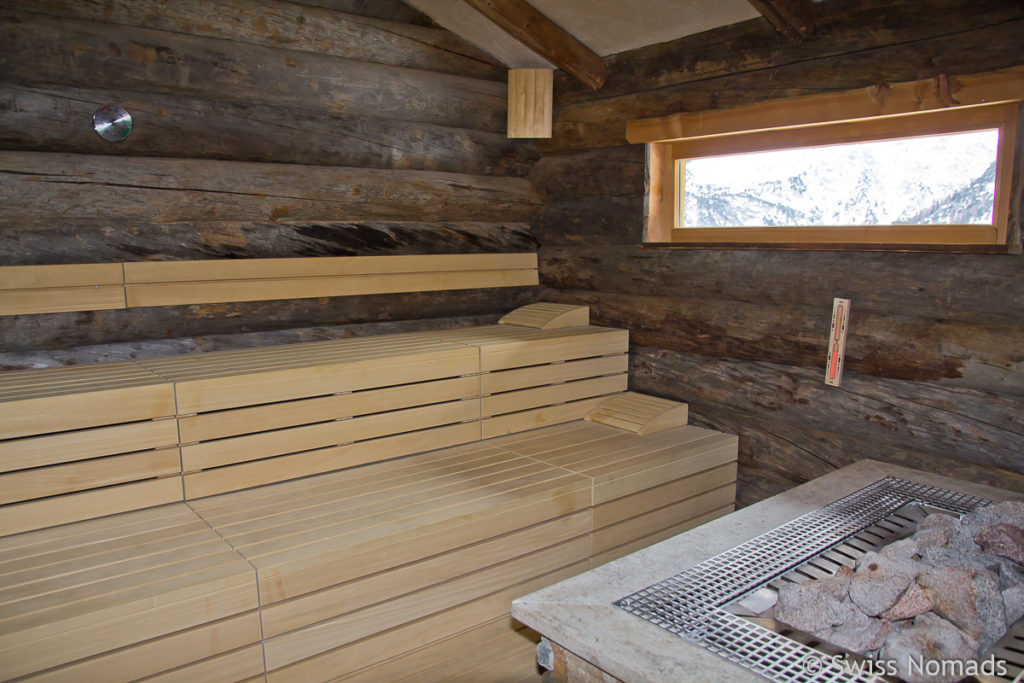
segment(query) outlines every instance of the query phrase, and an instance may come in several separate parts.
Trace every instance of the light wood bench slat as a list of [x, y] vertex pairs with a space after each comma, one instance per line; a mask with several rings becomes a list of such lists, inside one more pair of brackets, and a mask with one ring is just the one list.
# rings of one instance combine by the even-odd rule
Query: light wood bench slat
[[67, 388], [75, 390], [98, 390], [143, 383], [159, 383], [163, 380], [135, 362], [129, 361], [82, 366], [73, 366], [4, 372], [0, 376], [0, 400], [6, 400], [10, 396], [24, 397], [28, 392], [35, 392], [32, 396], [48, 396], [50, 392], [61, 393]]
[[151, 384], [99, 391], [81, 392], [4, 402], [0, 403], [0, 438], [7, 439], [152, 419], [175, 415], [173, 386], [166, 384]]
[[590, 553], [590, 540], [584, 536], [456, 578], [409, 595], [400, 600], [392, 600], [280, 636], [269, 639], [264, 643], [268, 669], [278, 669], [298, 661], [373, 635], [379, 632], [444, 610], [576, 563], [588, 560]]
[[479, 424], [456, 425], [378, 439], [370, 443], [352, 444], [208, 470], [185, 475], [185, 496], [190, 499], [208, 496], [244, 488], [356, 466], [377, 460], [409, 455], [424, 449], [440, 448], [479, 439]]
[[196, 681], [207, 683], [254, 683], [264, 680], [264, 659], [262, 645], [256, 644], [223, 654], [145, 679], [149, 683], [190, 683]]
[[478, 419], [480, 414], [479, 399], [432, 404], [345, 419], [341, 419], [215, 440], [181, 447], [182, 468], [185, 473], [226, 465], [372, 439], [409, 431], [415, 431]]
[[250, 279], [301, 278], [325, 276], [428, 273], [454, 271], [477, 271], [537, 268], [537, 254], [532, 252], [519, 253], [407, 255], [249, 259], [143, 262], [129, 262], [124, 264], [124, 277], [127, 284]]
[[[67, 681], [94, 681], [127, 682], [175, 669], [181, 666], [255, 643], [260, 643], [260, 616], [254, 611], [195, 627], [184, 631], [85, 659], [30, 678], [31, 683], [63, 683]], [[259, 652], [259, 674], [262, 674], [262, 652]], [[192, 680], [207, 681], [204, 676]]]
[[0, 267], [0, 315], [7, 315], [114, 309], [139, 306], [185, 305], [206, 303], [339, 296], [477, 288], [531, 286], [538, 285], [537, 253], [501, 253], [497, 254], [460, 254], [143, 262], [16, 266]]
[[[102, 611], [110, 618], [79, 626], [76, 620], [61, 621], [62, 629], [56, 633], [45, 623], [38, 628], [19, 632], [11, 639], [0, 637], [0, 674], [6, 678], [24, 675], [36, 670], [60, 665], [122, 647], [135, 642], [160, 636], [254, 608], [254, 594], [250, 582], [224, 587], [225, 578], [207, 584], [193, 583], [184, 591], [169, 590], [160, 593], [161, 603], [152, 608], [153, 595], [141, 596], [132, 603], [121, 602]], [[178, 593], [189, 594], [179, 599]]]
[[341, 363], [403, 358], [410, 355], [449, 351], [457, 347], [450, 342], [437, 341], [377, 339], [373, 337], [353, 340], [337, 340], [276, 347], [272, 354], [256, 349], [204, 353], [160, 359], [139, 360], [140, 365], [162, 377], [176, 382], [266, 372], [294, 368], [304, 368]]
[[305, 553], [282, 553], [273, 557], [255, 558], [249, 563], [263, 565], [259, 575], [263, 605], [296, 596], [331, 585], [485, 539], [585, 508], [590, 504], [590, 490], [584, 479], [568, 476], [557, 482], [536, 484], [506, 495], [480, 500], [474, 505], [468, 505], [409, 524], [383, 537], [368, 538], [345, 551], [327, 542], [322, 544], [310, 543]]
[[[320, 421], [380, 412], [476, 396], [479, 391], [479, 379], [475, 377], [461, 377], [379, 389], [372, 389], [346, 394], [278, 403], [262, 406], [181, 417], [178, 421], [182, 443], [189, 443], [301, 425]], [[0, 443], [0, 460], [3, 452]]]
[[733, 503], [735, 499], [735, 484], [730, 484], [714, 490], [694, 496], [670, 505], [665, 506], [593, 532], [593, 553], [597, 555], [637, 538]]
[[388, 659], [395, 652], [424, 646], [482, 623], [507, 615], [509, 606], [512, 600], [577, 574], [586, 569], [590, 563], [584, 561], [524, 582], [492, 594], [420, 620], [409, 623], [376, 636], [318, 655], [281, 669], [268, 671], [268, 683], [287, 683], [297, 680], [325, 680], [343, 676], [367, 665]]
[[131, 453], [47, 467], [41, 470], [29, 470], [0, 475], [0, 505], [41, 498], [180, 473], [181, 466], [178, 447], [172, 447], [138, 453]]
[[0, 472], [5, 472], [138, 451], [175, 446], [178, 441], [178, 426], [174, 419], [160, 419], [39, 436], [0, 441]]
[[194, 521], [194, 516], [187, 506], [180, 504], [173, 504], [136, 511], [128, 515], [117, 515], [100, 519], [80, 521], [72, 525], [53, 527], [36, 530], [31, 533], [11, 536], [0, 536], [0, 559], [8, 560], [12, 557], [28, 557], [40, 553], [44, 554], [54, 551], [82, 549], [85, 553], [93, 544], [103, 544], [113, 540], [131, 538], [137, 535], [159, 533], [164, 529], [176, 527]]
[[7, 505], [0, 516], [0, 534], [6, 535], [74, 522], [80, 520], [165, 504], [182, 500], [182, 485], [180, 475], [67, 494], [53, 499], [43, 499]]
[[440, 351], [406, 356], [398, 364], [391, 359], [323, 365], [284, 370], [190, 381], [179, 381], [176, 385], [179, 414], [194, 413], [265, 403], [445, 378], [475, 373], [476, 369], [476, 350], [460, 347]]
[[[411, 681], [448, 681], [465, 672], [470, 663], [465, 656], [467, 652], [474, 653], [473, 659], [490, 660], [511, 651], [528, 662], [531, 676], [537, 678], [535, 647], [541, 637], [529, 629], [516, 630], [507, 617], [499, 617], [454, 635], [362, 669], [341, 679], [348, 683], [369, 683]], [[476, 678], [476, 680], [505, 680], [507, 676], [493, 676], [488, 678]], [[528, 647], [530, 651], [523, 656], [519, 650], [523, 647]]]
[[542, 365], [480, 374], [480, 389], [482, 394], [492, 394], [594, 377], [624, 373], [628, 371], [628, 354], [624, 354], [572, 361], [548, 365]]
[[396, 597], [443, 582], [451, 577], [467, 573], [529, 554], [533, 550], [587, 535], [591, 526], [590, 512], [585, 510], [436, 556], [280, 603], [272, 604], [262, 611], [265, 637], [283, 634], [336, 616], [367, 607], [385, 597]]
[[735, 482], [737, 469], [735, 460], [635, 493], [603, 503], [595, 505], [593, 511], [593, 525], [595, 530], [613, 525], [625, 520], [686, 499], [702, 492], [719, 488]]
[[327, 297], [355, 296], [409, 292], [532, 286], [539, 284], [536, 269], [499, 270], [382, 274], [271, 279], [236, 280], [174, 283], [130, 284], [125, 286], [123, 293], [128, 307], [144, 307]]
[[95, 600], [130, 589], [223, 565], [226, 557], [229, 562], [238, 559], [225, 554], [226, 548], [221, 540], [214, 535], [209, 535], [200, 542], [178, 548], [168, 548], [148, 556], [131, 558], [123, 562], [107, 565], [84, 568], [80, 571], [66, 572], [13, 586], [0, 587], [0, 603], [8, 616], [27, 615], [52, 609], [66, 610], [66, 606], [84, 601]]
[[732, 512], [735, 508], [733, 502], [705, 513], [688, 519], [650, 534], [640, 537], [602, 552], [595, 552], [591, 560], [591, 566], [596, 567], [620, 558], [684, 532]]
[[624, 374], [578, 380], [561, 384], [513, 391], [482, 398], [482, 415], [490, 417], [561, 403], [566, 403], [599, 396], [603, 396], [627, 390], [628, 376]]
[[483, 419], [481, 426], [483, 438], [487, 439], [512, 433], [580, 419], [602, 401], [604, 396], [513, 413]]
[[88, 287], [102, 285], [123, 285], [123, 269], [121, 263], [91, 263], [87, 264], [8, 266], [0, 266], [0, 290], [15, 290], [68, 287]]
[[444, 519], [461, 513], [456, 510], [486, 508], [492, 500], [532, 486], [550, 486], [571, 474], [521, 457], [475, 472], [468, 477], [451, 476], [435, 480], [429, 488], [406, 487], [391, 495], [377, 497], [372, 494], [349, 500], [341, 499], [336, 506], [323, 506], [315, 516], [289, 515], [275, 518], [273, 524], [230, 535], [232, 545], [241, 552], [259, 569], [293, 556], [306, 557], [311, 546], [338, 546], [342, 537], [347, 548], [363, 540], [373, 545], [381, 540], [381, 528], [393, 534], [416, 528], [435, 519]]
[[227, 495], [190, 501], [190, 506], [198, 511], [212, 524], [230, 533], [239, 533], [239, 528], [261, 528], [275, 524], [280, 515], [300, 514], [304, 516], [315, 516], [318, 509], [340, 505], [343, 500], [349, 501], [370, 496], [393, 495], [394, 490], [413, 485], [423, 490], [435, 485], [433, 481], [456, 472], [474, 471], [510, 460], [522, 461], [518, 455], [478, 442], [436, 451], [419, 453], [416, 458], [403, 458], [374, 463], [372, 467], [353, 468], [324, 474], [312, 479], [280, 483], [272, 486], [236, 492]]
[[15, 315], [121, 309], [125, 308], [126, 296], [125, 287], [118, 285], [103, 285], [99, 286], [30, 289], [22, 290], [0, 290], [0, 315]]
[[112, 530], [111, 537], [84, 546], [56, 548], [48, 551], [46, 547], [37, 547], [33, 554], [25, 556], [6, 554], [0, 566], [0, 582], [4, 589], [57, 576], [67, 576], [101, 567], [113, 572], [120, 563], [146, 558], [150, 558], [169, 551], [189, 547], [209, 540], [209, 527], [188, 510], [179, 525], [156, 528], [152, 531], [126, 536], [119, 536], [120, 530]]

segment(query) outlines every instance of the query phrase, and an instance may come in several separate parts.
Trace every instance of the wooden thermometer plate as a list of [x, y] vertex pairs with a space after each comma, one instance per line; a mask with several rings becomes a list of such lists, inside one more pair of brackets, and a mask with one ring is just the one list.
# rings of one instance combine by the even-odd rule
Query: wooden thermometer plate
[[850, 299], [834, 298], [831, 327], [829, 337], [828, 355], [826, 368], [825, 383], [832, 386], [839, 386], [841, 382], [845, 352], [850, 305]]

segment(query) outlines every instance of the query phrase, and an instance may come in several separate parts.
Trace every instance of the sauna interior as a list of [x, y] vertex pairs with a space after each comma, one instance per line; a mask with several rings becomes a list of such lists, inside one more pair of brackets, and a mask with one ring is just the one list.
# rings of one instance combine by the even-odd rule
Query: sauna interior
[[[513, 600], [614, 562], [865, 459], [1024, 495], [1024, 262], [1020, 224], [1024, 187], [1024, 5], [1017, 0], [313, 0], [22, 0], [0, 10], [0, 680], [36, 681], [580, 681], [621, 679], [564, 653], [509, 612]], [[904, 153], [879, 156], [863, 172], [832, 165], [842, 190], [766, 161], [775, 178], [737, 189], [696, 176], [705, 158], [990, 131], [991, 161], [932, 152], [922, 162], [941, 189], [887, 173], [910, 164]], [[856, 201], [864, 222], [828, 217]], [[959, 187], [947, 175], [979, 166]], [[729, 180], [754, 174], [750, 159]]]

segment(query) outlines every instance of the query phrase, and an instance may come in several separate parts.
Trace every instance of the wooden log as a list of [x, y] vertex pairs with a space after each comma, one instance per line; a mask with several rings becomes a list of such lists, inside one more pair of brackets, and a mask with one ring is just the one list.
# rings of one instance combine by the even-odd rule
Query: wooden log
[[1006, 469], [982, 467], [951, 454], [926, 453], [912, 448], [879, 447], [863, 439], [849, 438], [835, 432], [810, 429], [793, 425], [781, 425], [763, 416], [738, 411], [708, 403], [702, 403], [694, 408], [701, 413], [694, 418], [705, 426], [738, 433], [740, 441], [737, 506], [749, 505], [844, 466], [868, 458], [1016, 491], [1024, 491], [1024, 474]]
[[685, 294], [686, 298], [746, 302], [767, 305], [814, 307], [836, 295], [851, 299], [853, 315], [865, 313], [889, 315], [896, 311], [926, 319], [1015, 326], [1020, 325], [1020, 301], [1024, 299], [1024, 281], [1020, 278], [1021, 259], [982, 255], [861, 252], [816, 252], [812, 261], [806, 253], [785, 251], [711, 250], [655, 250], [632, 246], [596, 246], [545, 246], [539, 251], [542, 284], [557, 289], [596, 290], [636, 295], [669, 296]]
[[398, 22], [424, 26], [436, 26], [430, 17], [415, 9], [401, 0], [289, 0], [297, 4], [313, 7], [319, 7], [361, 16], [372, 17]]
[[322, 55], [148, 29], [112, 25], [71, 19], [55, 19], [32, 13], [7, 13], [0, 24], [0, 39], [5, 47], [0, 52], [0, 68], [7, 80], [22, 84], [58, 84], [89, 88], [108, 88], [115, 82], [118, 89], [339, 112], [356, 116], [371, 116], [501, 132], [505, 127], [505, 83]]
[[814, 7], [809, 0], [748, 0], [754, 8], [791, 42], [798, 42], [812, 33], [815, 27]]
[[728, 108], [771, 99], [861, 88], [887, 83], [933, 78], [941, 74], [979, 73], [1018, 65], [1024, 60], [1024, 49], [1016, 39], [1024, 29], [1024, 19], [971, 31], [830, 57], [796, 62], [772, 70], [770, 79], [760, 71], [745, 72], [604, 99], [557, 107], [552, 140], [535, 142], [544, 153], [556, 153], [579, 149], [619, 146], [625, 143], [625, 121], [632, 119]]
[[643, 196], [646, 167], [644, 147], [638, 144], [624, 147], [608, 148], [573, 154], [542, 157], [531, 169], [530, 178], [533, 185], [546, 200], [587, 199], [611, 196]]
[[446, 222], [374, 222], [350, 223], [327, 221], [292, 222], [200, 221], [157, 223], [147, 221], [53, 218], [39, 221], [0, 220], [0, 254], [5, 265], [39, 265], [56, 263], [119, 262], [221, 258], [270, 258], [414, 254], [528, 252], [537, 248], [527, 223]]
[[524, 0], [464, 0], [518, 41], [559, 68], [594, 89], [600, 88], [606, 77], [606, 68], [600, 56]]
[[539, 210], [533, 224], [534, 235], [542, 245], [588, 244], [593, 245], [629, 245], [641, 243], [644, 232], [644, 199], [642, 195], [613, 196], [614, 195], [576, 199], [547, 201]]
[[1022, 471], [1017, 455], [1024, 436], [1024, 425], [1019, 417], [1024, 409], [1024, 400], [1017, 396], [1000, 397], [970, 390], [950, 389], [927, 383], [869, 379], [847, 372], [841, 392], [824, 385], [817, 370], [768, 363], [719, 360], [697, 355], [635, 347], [631, 355], [631, 383], [634, 389], [689, 402], [694, 415], [701, 414], [697, 403], [756, 415], [773, 423], [784, 433], [787, 426], [841, 434], [844, 438], [861, 440], [883, 454], [889, 447], [955, 457], [981, 467]]
[[[829, 296], [814, 293], [800, 306], [693, 298], [684, 292], [678, 296], [644, 296], [585, 291], [545, 290], [541, 296], [546, 300], [588, 305], [593, 324], [629, 329], [632, 344], [714, 357], [767, 362], [816, 368], [824, 370], [831, 312]], [[850, 326], [844, 366], [857, 374], [904, 380], [942, 381], [944, 385], [997, 393], [1024, 394], [1024, 367], [1017, 349], [1024, 348], [1024, 328], [1013, 325], [990, 325], [862, 312], [857, 310]]]
[[[43, 349], [64, 349], [94, 344], [133, 343], [120, 351], [130, 359], [150, 348], [150, 355], [173, 353], [164, 342], [149, 346], [145, 341], [179, 337], [247, 333], [324, 325], [341, 326], [340, 333], [378, 334], [409, 329], [430, 329], [459, 323], [446, 319], [466, 317], [462, 324], [478, 322], [469, 316], [490, 316], [484, 321], [495, 322], [501, 313], [537, 300], [537, 287], [377, 295], [370, 296], [164, 307], [130, 311], [124, 310], [0, 317], [0, 336], [7, 352], [26, 352]], [[108, 354], [100, 348], [60, 355], [71, 362], [110, 360]], [[198, 340], [196, 350], [221, 348], [216, 340]], [[257, 336], [247, 344], [263, 344]], [[32, 363], [35, 356], [30, 355], [21, 362]], [[319, 333], [313, 329], [311, 340], [317, 340]], [[424, 321], [417, 325], [402, 321]]]
[[[533, 148], [497, 133], [280, 106], [222, 101], [167, 95], [49, 86], [34, 87], [0, 83], [0, 143], [5, 149], [116, 155], [203, 158], [316, 165], [431, 170], [492, 175], [525, 175], [538, 155]], [[133, 130], [130, 136], [114, 146], [97, 135], [87, 124], [96, 109], [114, 101], [124, 106], [133, 116]]]
[[354, 15], [325, 9], [264, 0], [224, 0], [214, 5], [198, 0], [179, 0], [174, 3], [109, 0], [102, 3], [86, 3], [69, 0], [27, 0], [19, 4], [19, 9], [61, 18], [70, 18], [208, 37], [359, 60], [497, 80], [503, 80], [505, 70], [486, 54], [446, 30]]
[[7, 218], [117, 218], [163, 222], [211, 219], [268, 221], [295, 220], [490, 220], [499, 215], [511, 221], [529, 218], [534, 200], [527, 180], [419, 171], [405, 171], [200, 160], [132, 158], [3, 151], [0, 155], [0, 197]]
[[796, 44], [785, 43], [766, 22], [756, 19], [609, 56], [607, 60], [608, 78], [600, 91], [595, 93], [565, 74], [556, 74], [556, 89], [560, 106], [635, 92], [639, 89], [653, 89], [750, 71], [774, 69], [804, 60], [831, 57], [902, 43], [948, 35], [952, 25], [958, 30], [978, 29], [1024, 18], [1024, 9], [1017, 3], [1004, 0], [931, 0], [926, 4], [907, 0], [851, 0], [824, 10], [819, 6], [815, 33]]

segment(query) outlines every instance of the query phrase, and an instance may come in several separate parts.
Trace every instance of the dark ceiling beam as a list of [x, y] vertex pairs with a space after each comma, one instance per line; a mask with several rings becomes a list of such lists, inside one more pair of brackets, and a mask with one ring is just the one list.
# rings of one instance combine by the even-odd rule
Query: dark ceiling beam
[[605, 81], [607, 73], [603, 59], [589, 48], [524, 0], [464, 0], [521, 43], [559, 68], [575, 77], [593, 89], [599, 88]]
[[813, 3], [808, 0], [747, 0], [750, 4], [780, 32], [791, 42], [798, 42], [812, 33], [815, 27]]

